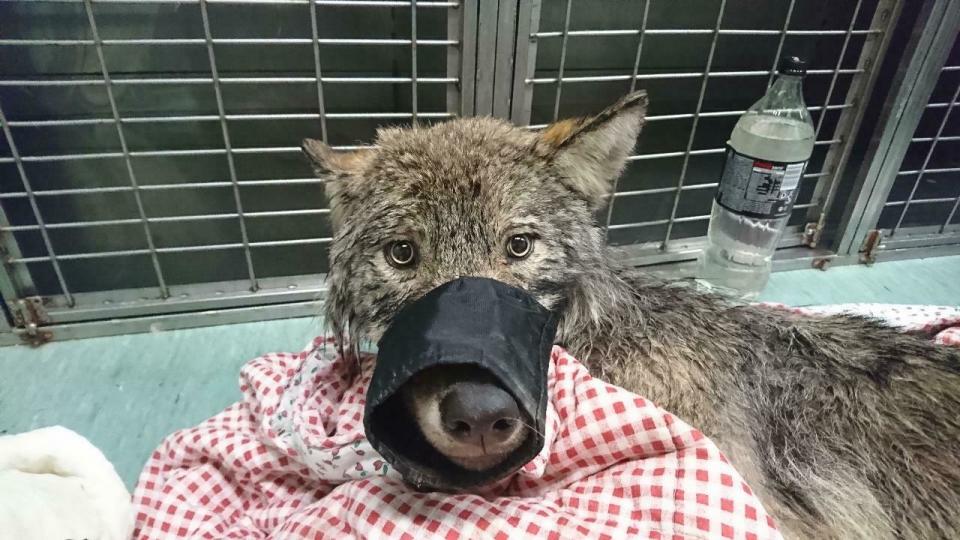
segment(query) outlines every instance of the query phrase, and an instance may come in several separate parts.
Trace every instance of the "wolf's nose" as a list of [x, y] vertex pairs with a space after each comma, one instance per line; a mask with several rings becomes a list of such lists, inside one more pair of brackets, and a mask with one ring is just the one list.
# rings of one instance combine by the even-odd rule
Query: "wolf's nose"
[[461, 382], [454, 384], [439, 406], [443, 427], [447, 434], [464, 443], [481, 446], [486, 453], [498, 453], [498, 446], [506, 442], [521, 426], [520, 412], [517, 404], [513, 397], [503, 389], [488, 383]]

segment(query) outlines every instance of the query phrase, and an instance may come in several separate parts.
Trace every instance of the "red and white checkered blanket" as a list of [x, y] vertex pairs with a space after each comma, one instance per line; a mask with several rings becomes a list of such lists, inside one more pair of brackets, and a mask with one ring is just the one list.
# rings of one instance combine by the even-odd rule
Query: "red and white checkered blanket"
[[[514, 475], [475, 494], [415, 493], [375, 452], [364, 437], [362, 422], [364, 396], [374, 358], [338, 358], [330, 342], [320, 338], [300, 354], [267, 354], [248, 363], [241, 372], [243, 400], [196, 427], [174, 433], [165, 440], [146, 463], [133, 498], [138, 512], [136, 538], [442, 538], [781, 538], [772, 519], [713, 443], [687, 424], [640, 397], [591, 377], [579, 362], [556, 346], [551, 355], [546, 443], [541, 453]], [[941, 307], [941, 317], [925, 319], [931, 332], [944, 330], [950, 321], [960, 329], [960, 310]]]

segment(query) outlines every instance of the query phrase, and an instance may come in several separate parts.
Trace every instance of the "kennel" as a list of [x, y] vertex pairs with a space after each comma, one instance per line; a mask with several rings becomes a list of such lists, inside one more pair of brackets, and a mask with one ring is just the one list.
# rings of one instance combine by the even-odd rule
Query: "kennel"
[[298, 152], [302, 137], [318, 137], [341, 149], [368, 144], [380, 124], [426, 124], [464, 115], [495, 115], [535, 130], [557, 118], [595, 112], [632, 88], [647, 88], [653, 101], [644, 135], [598, 219], [626, 261], [682, 276], [702, 245], [725, 140], [741, 112], [763, 93], [780, 53], [800, 54], [812, 62], [804, 90], [817, 130], [816, 148], [776, 261], [779, 269], [960, 252], [960, 122], [955, 108], [960, 98], [960, 4], [954, 1], [834, 0], [692, 0], [679, 4], [662, 0], [5, 0], [0, 3], [0, 252], [0, 293], [5, 301], [0, 323], [0, 345], [314, 314], [322, 301], [330, 231], [322, 190]]

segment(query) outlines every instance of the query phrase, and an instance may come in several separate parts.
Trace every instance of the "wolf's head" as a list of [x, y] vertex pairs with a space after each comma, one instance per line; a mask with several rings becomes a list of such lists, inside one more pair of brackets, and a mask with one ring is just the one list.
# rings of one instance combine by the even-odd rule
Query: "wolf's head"
[[[529, 131], [489, 117], [460, 119], [426, 128], [380, 130], [374, 148], [347, 153], [335, 152], [319, 141], [305, 140], [303, 147], [317, 175], [325, 180], [335, 234], [330, 253], [329, 292], [326, 301], [326, 318], [340, 337], [377, 340], [399, 309], [442, 284], [464, 276], [487, 277], [529, 291], [542, 305], [562, 313], [578, 300], [592, 271], [606, 264], [605, 242], [593, 215], [605, 203], [613, 182], [620, 173], [642, 127], [647, 101], [645, 92], [632, 93], [595, 117], [559, 121], [540, 131]], [[408, 387], [406, 401], [425, 438], [439, 451], [465, 468], [477, 470], [497, 464], [524, 441], [524, 426], [517, 420], [514, 399], [482, 372], [447, 367], [422, 373]]]

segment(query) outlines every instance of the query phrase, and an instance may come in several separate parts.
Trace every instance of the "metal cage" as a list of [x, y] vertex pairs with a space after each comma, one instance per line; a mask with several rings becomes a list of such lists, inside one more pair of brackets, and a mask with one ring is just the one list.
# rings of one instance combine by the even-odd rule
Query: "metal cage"
[[612, 18], [587, 1], [565, 0], [561, 2], [519, 2], [530, 11], [530, 40], [516, 48], [528, 61], [519, 66], [515, 85], [514, 122], [541, 124], [569, 114], [594, 110], [630, 89], [643, 86], [651, 93], [652, 109], [635, 155], [615, 189], [603, 219], [611, 244], [628, 246], [627, 255], [634, 264], [653, 264], [694, 259], [703, 242], [726, 140], [739, 117], [772, 81], [776, 63], [784, 51], [803, 55], [811, 62], [804, 94], [816, 126], [816, 146], [787, 230], [780, 244], [783, 249], [817, 242], [809, 238], [830, 205], [863, 114], [862, 104], [874, 85], [878, 66], [902, 7], [898, 2], [764, 2], [760, 10], [756, 2], [734, 0], [685, 3], [683, 11], [668, 2], [631, 2], [616, 10], [616, 28], [604, 27]]
[[926, 3], [905, 49], [906, 56], [889, 75], [894, 82], [889, 97], [884, 103], [871, 147], [865, 158], [866, 164], [855, 188], [857, 196], [844, 218], [845, 229], [836, 251], [847, 256], [859, 254], [861, 262], [870, 262], [877, 259], [957, 252], [960, 239], [960, 102], [960, 3], [943, 1]]
[[[647, 88], [653, 100], [648, 123], [627, 169], [598, 218], [611, 241], [633, 265], [661, 265], [678, 274], [702, 246], [724, 142], [738, 117], [772, 80], [775, 61], [784, 52], [798, 53], [812, 60], [805, 92], [816, 126], [817, 146], [778, 257], [778, 265], [797, 267], [823, 258], [849, 262], [867, 250], [859, 240], [884, 227], [886, 249], [899, 250], [922, 236], [949, 247], [958, 244], [956, 200], [956, 152], [942, 149], [958, 140], [949, 123], [957, 95], [928, 107], [943, 123], [932, 132], [913, 130], [887, 106], [874, 126], [867, 106], [909, 97], [911, 104], [935, 78], [877, 82], [884, 67], [942, 71], [945, 85], [956, 84], [957, 58], [942, 70], [956, 32], [957, 2], [873, 0], [788, 0], [758, 3], [751, 0], [690, 0], [682, 10], [666, 0], [25, 0], [0, 3], [0, 120], [4, 136], [0, 146], [0, 291], [7, 311], [0, 319], [0, 344], [315, 314], [319, 311], [330, 231], [322, 189], [299, 154], [299, 140], [311, 135], [343, 149], [368, 144], [379, 125], [435, 122], [462, 115], [494, 115], [536, 129], [560, 117], [596, 112], [632, 88]], [[928, 153], [915, 167], [882, 141], [862, 153], [857, 142], [906, 131], [913, 152]], [[940, 57], [893, 50], [898, 34], [938, 44]], [[954, 207], [944, 224], [913, 218], [940, 203]], [[914, 185], [906, 197], [887, 171]], [[930, 179], [947, 188], [930, 196]], [[887, 208], [904, 210], [892, 224]]]

